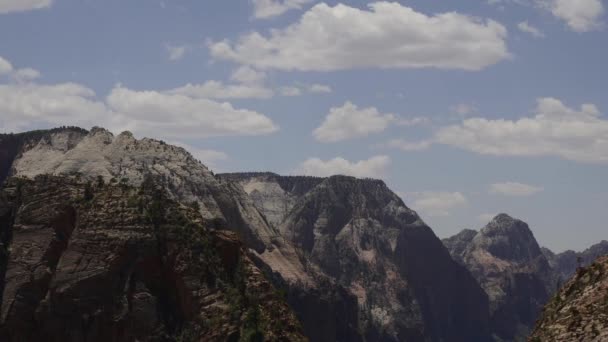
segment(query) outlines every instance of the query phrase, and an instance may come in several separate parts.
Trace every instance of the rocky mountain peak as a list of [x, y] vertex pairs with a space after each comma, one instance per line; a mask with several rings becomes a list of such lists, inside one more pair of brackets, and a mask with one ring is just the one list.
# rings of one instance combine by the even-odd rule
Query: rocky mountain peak
[[523, 339], [531, 329], [537, 316], [555, 285], [552, 271], [535, 238], [527, 224], [506, 214], [499, 214], [478, 232], [465, 230], [454, 236], [443, 241], [453, 258], [462, 264], [472, 273], [489, 297], [492, 329], [497, 337], [507, 340]]
[[356, 299], [357, 315], [364, 326], [358, 328], [368, 340], [444, 340], [448, 339], [484, 341], [489, 338], [487, 297], [466, 270], [452, 260], [447, 251], [429, 227], [381, 180], [336, 176], [326, 178], [247, 173], [220, 175], [222, 179], [237, 180], [272, 224], [279, 229], [281, 235], [295, 245], [306, 260], [308, 269], [345, 289], [347, 294]]
[[479, 248], [487, 251], [496, 257], [505, 260], [511, 260], [517, 262], [525, 262], [530, 261], [542, 255], [540, 248], [532, 232], [527, 224], [521, 220], [515, 219], [506, 214], [499, 214], [486, 225], [473, 240], [473, 244]]

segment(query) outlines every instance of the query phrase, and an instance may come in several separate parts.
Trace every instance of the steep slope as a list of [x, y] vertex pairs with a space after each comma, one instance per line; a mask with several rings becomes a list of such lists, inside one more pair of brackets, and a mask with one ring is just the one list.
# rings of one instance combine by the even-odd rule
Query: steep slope
[[282, 242], [277, 230], [267, 223], [266, 219], [256, 208], [248, 195], [236, 183], [219, 181], [212, 172], [184, 149], [157, 140], [145, 138], [138, 140], [128, 131], [115, 136], [104, 128], [94, 127], [90, 132], [75, 128], [57, 129], [24, 133], [19, 135], [4, 135], [0, 141], [0, 155], [7, 155], [6, 161], [11, 161], [9, 175], [30, 178], [43, 174], [79, 176], [83, 179], [96, 181], [100, 177], [106, 181], [138, 186], [147, 178], [152, 178], [166, 189], [170, 197], [182, 203], [196, 203], [199, 212], [207, 226], [235, 231], [248, 247], [254, 249], [262, 260], [285, 278], [292, 281], [310, 282], [292, 247]]
[[570, 250], [557, 254], [555, 254], [547, 248], [542, 249], [550, 264], [561, 280], [564, 281], [570, 278], [575, 272], [578, 267], [584, 267], [589, 265], [597, 259], [602, 256], [608, 255], [608, 241], [605, 240], [592, 246], [581, 252], [577, 252]]
[[[303, 177], [285, 177], [268, 173], [220, 174], [221, 179], [238, 181], [253, 199], [256, 205], [280, 231], [281, 235], [297, 246], [298, 251], [307, 262], [308, 272], [320, 275], [341, 286], [345, 292], [357, 300], [360, 331], [369, 341], [442, 341], [483, 341], [489, 339], [487, 296], [467, 271], [452, 260], [448, 252], [429, 227], [392, 192], [382, 181], [341, 176], [325, 178]], [[303, 318], [304, 330], [312, 329]], [[303, 313], [292, 303], [301, 318]]]
[[545, 307], [529, 340], [535, 342], [604, 341], [608, 341], [608, 257], [601, 257], [588, 267], [578, 269], [575, 274], [560, 290]]
[[304, 340], [297, 320], [281, 297], [267, 281], [233, 233], [208, 230], [197, 211], [170, 200], [164, 189], [147, 180], [139, 188], [126, 185], [85, 184], [76, 177], [37, 176], [34, 180], [10, 178], [0, 192], [0, 276], [2, 287], [0, 314], [0, 339], [4, 341], [89, 341], [240, 340], [263, 334], [266, 340]]
[[500, 214], [477, 233], [473, 234], [474, 231], [466, 230], [451, 238], [444, 240], [454, 259], [466, 266], [486, 292], [490, 301], [491, 323], [493, 333], [498, 338], [510, 341], [524, 339], [532, 327], [542, 307], [547, 301], [555, 283], [550, 266], [527, 224], [504, 214]]

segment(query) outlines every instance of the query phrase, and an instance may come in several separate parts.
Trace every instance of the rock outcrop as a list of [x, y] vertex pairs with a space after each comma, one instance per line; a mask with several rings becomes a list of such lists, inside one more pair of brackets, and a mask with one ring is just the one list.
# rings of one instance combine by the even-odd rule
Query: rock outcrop
[[601, 257], [589, 266], [577, 269], [574, 276], [566, 283], [544, 308], [541, 316], [537, 322], [529, 341], [536, 342], [603, 341], [608, 341], [608, 257]]
[[478, 232], [466, 230], [444, 241], [454, 259], [466, 267], [473, 275], [488, 295], [490, 302], [491, 328], [496, 338], [509, 341], [526, 339], [540, 311], [554, 289], [555, 282], [551, 268], [527, 224], [504, 214], [500, 214]]
[[[281, 235], [296, 246], [298, 252], [306, 262], [307, 271], [314, 278], [321, 278], [342, 288], [315, 294], [310, 297], [335, 298], [336, 293], [345, 298], [354, 298], [357, 303], [331, 307], [334, 313], [343, 317], [342, 327], [358, 323], [361, 339], [372, 341], [482, 341], [490, 339], [487, 296], [466, 269], [452, 260], [448, 252], [429, 227], [392, 192], [382, 181], [341, 176], [325, 178], [280, 176], [268, 173], [220, 174], [225, 181], [239, 182], [255, 203]], [[317, 321], [308, 319], [311, 311], [324, 312], [318, 308], [312, 309], [302, 300], [291, 299], [290, 303], [301, 319], [308, 334], [315, 329]], [[355, 339], [323, 339], [319, 341], [350, 340]], [[358, 308], [354, 316], [348, 306]], [[342, 329], [347, 334], [357, 330]]]
[[251, 259], [256, 257], [244, 248], [234, 233], [210, 230], [196, 209], [173, 201], [165, 190], [148, 180], [138, 187], [123, 184], [85, 183], [77, 177], [38, 175], [32, 180], [9, 178], [0, 192], [0, 276], [2, 287], [0, 314], [0, 339], [4, 341], [186, 341], [248, 340], [252, 337], [264, 335], [265, 340], [288, 341], [304, 340], [299, 323], [283, 298], [265, 278], [262, 272]]

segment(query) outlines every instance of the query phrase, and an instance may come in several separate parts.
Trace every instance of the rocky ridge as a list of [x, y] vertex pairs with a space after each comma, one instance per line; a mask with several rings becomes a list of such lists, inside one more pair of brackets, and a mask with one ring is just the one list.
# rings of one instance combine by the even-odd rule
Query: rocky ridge
[[288, 341], [304, 340], [299, 323], [283, 299], [255, 265], [250, 254], [233, 233], [210, 230], [195, 209], [173, 202], [166, 191], [149, 180], [136, 187], [123, 184], [86, 183], [75, 177], [39, 175], [32, 180], [9, 178], [0, 192], [0, 276], [3, 281], [0, 311], [0, 336], [3, 341], [86, 341], [247, 340], [264, 335], [265, 340]]
[[103, 128], [95, 127], [90, 131], [74, 128], [66, 128], [0, 136], [0, 156], [5, 155], [10, 165], [7, 175], [30, 178], [43, 174], [76, 176], [94, 181], [100, 177], [107, 182], [113, 181], [138, 187], [147, 178], [152, 178], [168, 192], [169, 197], [182, 203], [197, 203], [198, 210], [207, 226], [235, 231], [248, 247], [253, 249], [263, 261], [289, 281], [310, 282], [292, 246], [284, 242], [277, 230], [270, 225], [241, 187], [231, 182], [222, 182], [210, 170], [183, 148], [167, 144], [163, 141], [146, 138], [137, 139], [129, 132], [124, 132], [116, 136]]
[[577, 269], [574, 276], [564, 285], [545, 307], [533, 331], [529, 341], [534, 342], [603, 341], [608, 340], [608, 257], [601, 257], [589, 266]]

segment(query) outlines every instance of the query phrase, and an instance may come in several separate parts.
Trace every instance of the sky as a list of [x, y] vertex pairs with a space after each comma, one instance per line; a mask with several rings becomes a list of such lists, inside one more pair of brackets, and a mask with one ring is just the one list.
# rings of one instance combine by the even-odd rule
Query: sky
[[377, 1], [254, 0], [246, 1], [196, 0], [0, 0], [0, 132], [16, 132], [67, 125], [106, 127], [116, 133], [129, 129], [138, 137], [152, 137], [185, 147], [216, 172], [257, 171], [324, 176], [341, 174], [382, 179], [442, 237], [448, 237], [465, 228], [480, 229], [496, 214], [505, 212], [528, 223], [540, 244], [556, 251], [570, 249], [581, 250], [608, 237], [608, 34], [605, 0], [441, 0]]

